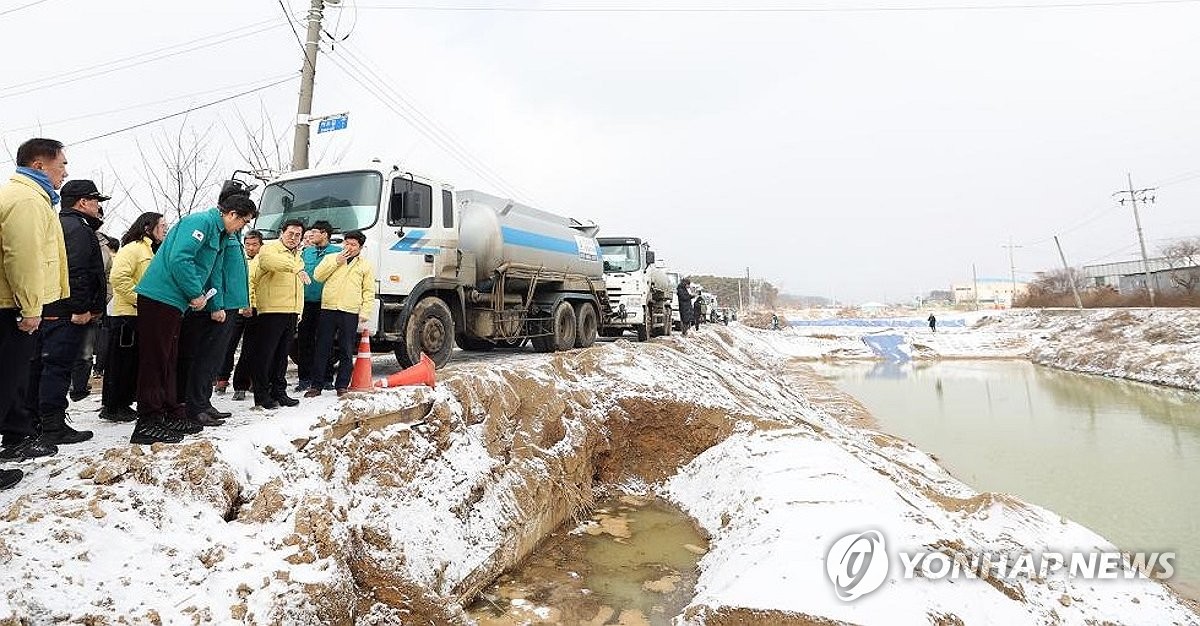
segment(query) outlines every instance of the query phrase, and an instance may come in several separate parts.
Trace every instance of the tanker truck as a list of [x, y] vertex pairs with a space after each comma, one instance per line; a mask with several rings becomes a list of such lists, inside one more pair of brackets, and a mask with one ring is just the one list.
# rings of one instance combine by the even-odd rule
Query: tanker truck
[[339, 234], [361, 229], [368, 239], [362, 255], [376, 267], [377, 298], [369, 326], [374, 351], [392, 350], [403, 367], [416, 364], [424, 352], [440, 367], [447, 363], [455, 346], [475, 352], [530, 342], [537, 351], [548, 352], [591, 346], [610, 311], [595, 235], [599, 227], [478, 191], [458, 191], [448, 185], [374, 161], [366, 167], [300, 171], [285, 174], [264, 187], [256, 227], [268, 238], [276, 237], [283, 221], [295, 218], [307, 224], [327, 219]]
[[636, 237], [604, 237], [598, 239], [603, 262], [604, 280], [609, 300], [613, 308], [611, 317], [601, 328], [601, 335], [608, 337], [618, 337], [631, 330], [635, 332], [639, 341], [645, 341], [654, 336], [671, 334], [671, 290], [666, 272], [655, 265], [655, 254], [644, 241]]

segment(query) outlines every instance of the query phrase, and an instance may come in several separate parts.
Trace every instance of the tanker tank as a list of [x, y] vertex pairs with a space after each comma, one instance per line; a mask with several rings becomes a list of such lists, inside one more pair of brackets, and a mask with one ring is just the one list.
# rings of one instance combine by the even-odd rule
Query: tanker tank
[[458, 193], [461, 206], [459, 230], [459, 246], [465, 252], [474, 253], [476, 260], [476, 283], [489, 279], [497, 268], [506, 263], [538, 267], [551, 271], [579, 274], [603, 280], [603, 268], [595, 238], [598, 227], [478, 191], [465, 190]]

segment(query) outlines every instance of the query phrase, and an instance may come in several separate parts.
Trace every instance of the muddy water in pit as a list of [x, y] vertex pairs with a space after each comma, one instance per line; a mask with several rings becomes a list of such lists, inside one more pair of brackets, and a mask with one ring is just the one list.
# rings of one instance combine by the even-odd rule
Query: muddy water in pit
[[877, 420], [881, 430], [907, 439], [927, 453], [933, 454], [954, 476], [978, 490], [1010, 493], [1063, 515], [1094, 530], [1124, 550], [1177, 552], [1174, 587], [1192, 598], [1200, 597], [1200, 495], [1195, 480], [1200, 474], [1200, 394], [1125, 381], [1059, 371], [1017, 361], [946, 361], [902, 365], [875, 363], [835, 365], [817, 364], [814, 369], [864, 404]]
[[578, 526], [569, 523], [545, 539], [520, 566], [506, 573], [484, 591], [467, 612], [482, 626], [508, 626], [518, 624], [603, 625], [666, 625], [690, 602], [696, 580], [696, 564], [708, 545], [688, 516], [660, 500], [628, 496], [599, 503], [589, 520]]

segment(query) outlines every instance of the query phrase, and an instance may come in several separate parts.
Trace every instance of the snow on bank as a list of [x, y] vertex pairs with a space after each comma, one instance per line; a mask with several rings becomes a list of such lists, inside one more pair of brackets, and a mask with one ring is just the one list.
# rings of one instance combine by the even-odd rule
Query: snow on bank
[[100, 423], [92, 414], [76, 417], [76, 427], [97, 429], [97, 438], [45, 460], [24, 463], [31, 476], [0, 499], [0, 621], [181, 624], [456, 623], [466, 620], [457, 603], [530, 548], [553, 524], [591, 501], [594, 480], [658, 483], [713, 535], [712, 551], [705, 557], [691, 622], [703, 621], [703, 609], [755, 608], [871, 623], [894, 623], [932, 614], [974, 617], [993, 610], [982, 622], [1029, 623], [1056, 615], [1068, 622], [1125, 616], [1135, 599], [1140, 623], [1184, 623], [1193, 617], [1164, 587], [1148, 580], [1088, 585], [1022, 580], [1019, 592], [987, 585], [897, 581], [852, 605], [834, 601], [821, 559], [833, 536], [870, 524], [882, 528], [897, 545], [956, 545], [966, 551], [1019, 546], [1103, 545], [1103, 541], [1080, 527], [1014, 500], [977, 494], [941, 471], [927, 456], [898, 440], [842, 423], [803, 394], [780, 333], [708, 326], [690, 338], [670, 337], [643, 344], [621, 341], [560, 355], [466, 355], [439, 375], [438, 389], [413, 388], [304, 402], [299, 408], [257, 413], [241, 404], [229, 424], [175, 446], [138, 447], [125, 444], [131, 426]]
[[800, 325], [779, 332], [775, 342], [781, 352], [803, 360], [878, 359], [863, 339], [878, 333], [900, 338], [909, 348], [914, 358], [1019, 358], [1059, 369], [1115, 377], [1200, 391], [1200, 308], [1174, 308], [1170, 309], [1097, 309], [1080, 312], [1073, 309], [1030, 309], [940, 314], [937, 333], [919, 325], [923, 318], [892, 320], [898, 323], [884, 328], [835, 319], [822, 320], [822, 326]]

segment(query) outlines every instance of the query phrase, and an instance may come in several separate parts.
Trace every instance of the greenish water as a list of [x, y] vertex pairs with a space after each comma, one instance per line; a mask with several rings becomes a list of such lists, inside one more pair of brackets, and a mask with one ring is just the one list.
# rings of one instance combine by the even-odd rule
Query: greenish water
[[1200, 394], [1113, 379], [1064, 372], [1017, 361], [946, 361], [900, 365], [879, 363], [819, 364], [814, 368], [866, 406], [884, 431], [904, 438], [937, 458], [953, 475], [978, 490], [1011, 493], [1089, 527], [1127, 551], [1177, 551], [1175, 586], [1194, 598], [1200, 586], [1200, 491], [1195, 480], [1200, 476]]
[[553, 533], [518, 567], [500, 576], [467, 611], [481, 626], [548, 623], [589, 624], [667, 625], [690, 602], [696, 580], [696, 564], [709, 545], [686, 515], [661, 501], [626, 496], [600, 503], [589, 520], [578, 526], [569, 525]]

